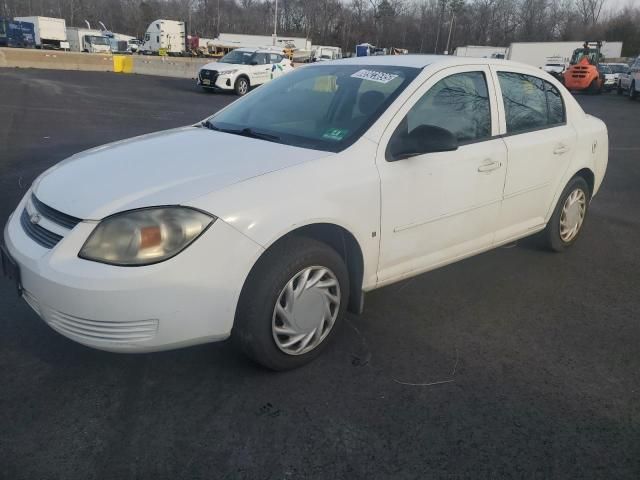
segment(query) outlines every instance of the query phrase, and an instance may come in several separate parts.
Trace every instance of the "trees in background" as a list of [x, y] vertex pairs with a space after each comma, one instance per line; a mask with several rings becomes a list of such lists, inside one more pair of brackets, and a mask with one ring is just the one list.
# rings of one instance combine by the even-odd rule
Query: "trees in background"
[[[626, 7], [614, 13], [603, 9], [604, 0], [278, 0], [278, 34], [283, 35], [310, 37], [314, 44], [337, 45], [350, 52], [357, 43], [367, 42], [380, 46], [406, 48], [413, 52], [442, 53], [449, 43], [451, 51], [459, 45], [485, 45], [506, 46], [513, 41], [536, 41], [601, 39], [624, 42], [624, 55], [636, 55], [640, 49], [640, 8]], [[205, 37], [214, 37], [221, 32], [270, 35], [273, 31], [275, 0], [0, 0], [0, 17], [39, 15], [65, 18], [69, 26], [83, 26], [86, 20], [96, 27], [101, 20], [110, 30], [142, 37], [150, 22], [160, 18], [186, 21], [188, 33]]]

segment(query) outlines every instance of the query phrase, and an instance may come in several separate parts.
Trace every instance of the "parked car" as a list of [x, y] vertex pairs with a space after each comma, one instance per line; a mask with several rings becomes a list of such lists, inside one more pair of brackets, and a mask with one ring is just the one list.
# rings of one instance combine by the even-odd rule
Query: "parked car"
[[537, 233], [549, 248], [560, 252], [572, 246], [580, 235], [589, 206], [604, 177], [608, 159], [608, 138], [605, 123], [586, 113], [562, 85], [540, 69], [503, 60], [441, 56], [404, 55], [356, 58], [310, 64], [274, 80], [198, 124], [129, 139], [79, 153], [41, 174], [25, 194], [5, 227], [3, 263], [26, 301], [57, 332], [86, 345], [114, 352], [141, 352], [176, 348], [231, 337], [255, 360], [274, 370], [290, 369], [307, 363], [325, 348], [347, 310], [362, 312], [364, 293]]
[[602, 80], [602, 88], [601, 86], [602, 91], [609, 91], [613, 89], [615, 85], [615, 81], [614, 76], [609, 68], [604, 64], [598, 64], [597, 68], [599, 75]]
[[604, 63], [600, 65], [604, 67], [605, 79], [604, 88], [608, 91], [619, 88], [618, 87], [620, 75], [629, 69], [628, 65], [623, 63]]
[[551, 75], [559, 81], [562, 82], [563, 77], [563, 73], [565, 69], [565, 63], [555, 62], [557, 63], [547, 63], [541, 68], [545, 71]]
[[229, 91], [235, 91], [236, 95], [242, 96], [249, 92], [251, 88], [268, 82], [288, 72], [293, 69], [292, 64], [281, 49], [257, 48], [238, 48], [228, 53], [217, 62], [208, 63], [199, 70], [197, 84], [206, 90]]
[[638, 56], [630, 66], [628, 73], [621, 78], [620, 89], [628, 95], [630, 99], [635, 99], [640, 93], [640, 56]]

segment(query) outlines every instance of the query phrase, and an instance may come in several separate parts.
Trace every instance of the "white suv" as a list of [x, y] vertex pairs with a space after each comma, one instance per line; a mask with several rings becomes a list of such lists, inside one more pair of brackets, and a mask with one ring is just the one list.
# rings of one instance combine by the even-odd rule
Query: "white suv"
[[223, 57], [217, 62], [212, 62], [203, 66], [198, 72], [197, 84], [208, 90], [233, 91], [240, 96], [246, 95], [251, 87], [263, 84], [291, 70], [293, 66], [280, 49], [258, 48], [240, 48], [232, 51]]
[[634, 99], [639, 96], [640, 92], [640, 56], [638, 56], [633, 63], [630, 68], [629, 74], [627, 78], [628, 84], [627, 92], [630, 99]]

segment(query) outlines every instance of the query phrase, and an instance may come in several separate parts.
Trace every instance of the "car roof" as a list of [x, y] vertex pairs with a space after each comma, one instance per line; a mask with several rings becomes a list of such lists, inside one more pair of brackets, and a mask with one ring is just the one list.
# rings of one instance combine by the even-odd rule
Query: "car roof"
[[243, 52], [253, 52], [251, 53], [259, 52], [270, 53], [283, 54], [283, 52], [282, 48], [276, 47], [242, 47], [234, 49], [235, 52], [235, 50]]
[[428, 66], [438, 64], [454, 66], [475, 65], [481, 64], [488, 65], [497, 65], [507, 67], [532, 68], [532, 66], [523, 63], [500, 59], [469, 57], [463, 57], [447, 55], [407, 54], [409, 55], [379, 55], [345, 58], [321, 63], [327, 65], [331, 64], [342, 65], [372, 65], [410, 67], [422, 69]]

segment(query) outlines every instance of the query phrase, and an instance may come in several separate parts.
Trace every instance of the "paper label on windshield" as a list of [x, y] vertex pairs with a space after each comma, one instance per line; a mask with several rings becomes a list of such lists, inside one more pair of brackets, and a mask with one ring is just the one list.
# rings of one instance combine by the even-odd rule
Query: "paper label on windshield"
[[358, 78], [384, 84], [388, 83], [394, 79], [398, 77], [398, 75], [389, 73], [363, 69], [358, 71], [351, 75], [352, 78]]
[[338, 141], [342, 140], [345, 136], [349, 130], [336, 128], [331, 128], [326, 131], [322, 136], [323, 138], [331, 140]]

